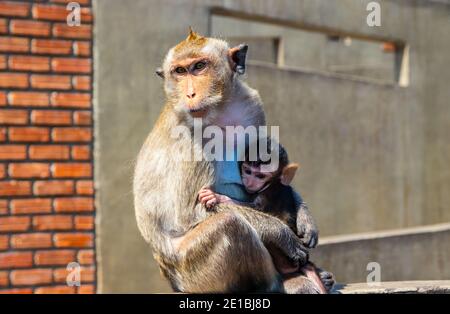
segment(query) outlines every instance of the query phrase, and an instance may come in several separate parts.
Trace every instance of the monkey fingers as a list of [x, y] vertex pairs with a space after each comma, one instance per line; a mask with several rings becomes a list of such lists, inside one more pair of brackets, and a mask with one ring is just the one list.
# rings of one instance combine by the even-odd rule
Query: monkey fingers
[[302, 241], [306, 247], [311, 248], [313, 248], [317, 246], [318, 242], [318, 232], [317, 232], [314, 230], [306, 230], [304, 234], [301, 237]]
[[218, 199], [214, 198], [209, 200], [206, 202], [206, 207], [209, 209], [213, 207], [217, 204], [217, 200]]
[[199, 201], [203, 203], [203, 201], [202, 200], [215, 194], [214, 192], [208, 189], [203, 189], [199, 191], [198, 197]]

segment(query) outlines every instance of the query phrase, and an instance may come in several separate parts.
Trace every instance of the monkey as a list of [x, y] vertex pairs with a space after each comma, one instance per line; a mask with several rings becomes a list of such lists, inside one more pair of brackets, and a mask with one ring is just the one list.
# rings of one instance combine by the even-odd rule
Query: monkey
[[[289, 227], [276, 217], [249, 207], [232, 204], [219, 204], [214, 212], [208, 211], [197, 199], [197, 192], [204, 186], [210, 186], [221, 176], [217, 162], [204, 159], [192, 161], [192, 157], [203, 153], [203, 140], [194, 136], [194, 119], [200, 119], [205, 126], [214, 125], [224, 128], [228, 125], [253, 126], [265, 125], [265, 116], [259, 94], [239, 78], [245, 71], [245, 62], [248, 46], [244, 44], [230, 48], [224, 40], [202, 36], [191, 29], [187, 38], [169, 50], [157, 74], [163, 78], [166, 101], [158, 118], [137, 156], [133, 180], [133, 189], [135, 213], [138, 228], [145, 241], [150, 245], [161, 272], [168, 280], [174, 291], [197, 293], [215, 292], [230, 293], [242, 292], [317, 293], [315, 286], [310, 280], [301, 274], [285, 280], [276, 269], [268, 248], [275, 247], [292, 263], [303, 265], [308, 261], [308, 251], [300, 239]], [[182, 134], [174, 133], [180, 126], [189, 131]]]
[[[313, 227], [312, 231], [313, 235], [308, 239], [309, 243], [304, 243], [307, 247], [311, 248], [315, 247], [318, 241], [318, 232], [311, 214], [308, 208], [300, 196], [290, 185], [299, 167], [298, 163], [290, 163], [287, 152], [283, 146], [270, 138], [267, 138], [267, 149], [271, 152], [274, 150], [278, 155], [278, 167], [263, 171], [261, 165], [271, 163], [271, 158], [263, 162], [260, 157], [253, 161], [250, 157], [250, 145], [246, 147], [243, 160], [239, 162], [242, 181], [245, 190], [253, 197], [252, 201], [247, 203], [235, 200], [227, 196], [216, 193], [209, 188], [205, 188], [201, 189], [198, 195], [199, 201], [209, 209], [220, 203], [232, 203], [251, 207], [270, 214], [276, 216], [291, 228], [300, 237], [304, 235], [303, 230], [305, 226], [301, 225], [305, 220], [309, 221]], [[334, 285], [333, 275], [316, 267], [315, 265], [310, 262], [299, 269], [316, 284], [318, 290], [322, 293], [328, 293]], [[284, 274], [288, 274], [297, 271], [297, 268], [288, 265], [282, 262], [280, 265], [275, 264], [278, 271]], [[252, 145], [257, 150], [259, 141], [255, 141]]]

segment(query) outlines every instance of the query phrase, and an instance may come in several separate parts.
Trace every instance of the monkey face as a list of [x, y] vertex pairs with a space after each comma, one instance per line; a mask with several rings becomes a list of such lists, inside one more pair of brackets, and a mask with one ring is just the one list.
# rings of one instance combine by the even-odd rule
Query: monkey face
[[165, 89], [167, 97], [177, 113], [186, 114], [192, 117], [204, 117], [213, 112], [214, 107], [220, 106], [234, 80], [234, 73], [243, 74], [245, 70], [245, 59], [247, 51], [247, 45], [242, 45], [230, 49], [227, 43], [221, 40], [212, 38], [207, 38], [199, 35], [191, 30], [187, 38], [170, 50], [164, 61], [163, 70], [157, 70], [157, 74], [165, 79]]
[[211, 107], [221, 102], [223, 93], [223, 80], [220, 76], [216, 76], [215, 62], [211, 56], [205, 55], [200, 55], [199, 57], [182, 59], [173, 63], [170, 72], [171, 79], [173, 79], [176, 85], [176, 96], [178, 100], [176, 104], [178, 110], [186, 112], [195, 117], [203, 117]]
[[255, 193], [259, 191], [267, 185], [271, 180], [274, 176], [275, 172], [262, 172], [259, 166], [257, 167], [251, 166], [243, 161], [241, 171], [242, 181], [245, 188], [248, 193]]

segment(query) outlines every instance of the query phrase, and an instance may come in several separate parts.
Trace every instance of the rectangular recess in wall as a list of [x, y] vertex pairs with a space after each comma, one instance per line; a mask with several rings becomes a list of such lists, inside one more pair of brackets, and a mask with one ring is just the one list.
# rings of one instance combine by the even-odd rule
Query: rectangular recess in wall
[[408, 49], [402, 42], [378, 37], [370, 37], [366, 35], [346, 33], [339, 30], [322, 27], [314, 27], [258, 16], [252, 16], [239, 12], [230, 11], [222, 9], [213, 9], [210, 18], [210, 34], [214, 37], [224, 38], [233, 45], [245, 42], [249, 45], [248, 60], [253, 61], [274, 64], [281, 68], [304, 70], [338, 74], [345, 77], [361, 78], [385, 83], [398, 84], [402, 86], [407, 86], [409, 82], [408, 59]]

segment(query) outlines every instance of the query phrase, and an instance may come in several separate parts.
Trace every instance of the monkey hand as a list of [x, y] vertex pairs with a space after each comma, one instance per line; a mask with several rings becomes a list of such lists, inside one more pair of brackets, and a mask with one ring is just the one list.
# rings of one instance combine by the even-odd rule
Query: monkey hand
[[308, 251], [300, 240], [295, 243], [290, 251], [288, 256], [294, 264], [296, 267], [300, 267], [304, 265], [308, 262], [309, 258], [309, 254]]
[[283, 225], [280, 231], [278, 239], [281, 239], [277, 246], [290, 261], [294, 267], [298, 267], [302, 266], [308, 262], [309, 256], [308, 249], [305, 247], [300, 238], [297, 237], [287, 225]]
[[314, 248], [318, 244], [319, 232], [317, 227], [312, 217], [306, 204], [302, 202], [298, 211], [296, 224], [297, 226], [297, 234], [300, 238], [305, 246], [309, 248]]
[[298, 228], [298, 232], [297, 233], [304, 245], [308, 248], [313, 248], [317, 246], [318, 242], [319, 234], [318, 230], [314, 228], [310, 228], [310, 226], [304, 226], [304, 225], [300, 228]]
[[213, 192], [210, 188], [206, 187], [201, 189], [198, 195], [199, 202], [204, 205], [207, 209], [211, 209], [216, 205], [220, 203], [223, 203], [231, 201], [230, 197]]

